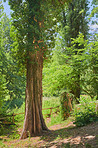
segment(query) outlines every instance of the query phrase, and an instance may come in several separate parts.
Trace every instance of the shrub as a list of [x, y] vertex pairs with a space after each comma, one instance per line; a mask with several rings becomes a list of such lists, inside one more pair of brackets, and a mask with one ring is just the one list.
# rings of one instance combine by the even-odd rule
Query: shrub
[[76, 106], [75, 105], [73, 116], [74, 114], [75, 120], [74, 124], [76, 124], [76, 126], [82, 126], [86, 125], [90, 123], [98, 120], [98, 116], [95, 110], [96, 104], [94, 99], [93, 101], [90, 97], [89, 100], [87, 97], [87, 99], [82, 97], [80, 101], [80, 104]]

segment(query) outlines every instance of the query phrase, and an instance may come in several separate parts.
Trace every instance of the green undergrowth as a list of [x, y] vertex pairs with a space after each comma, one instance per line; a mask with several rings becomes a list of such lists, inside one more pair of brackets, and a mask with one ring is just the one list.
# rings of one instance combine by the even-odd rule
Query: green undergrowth
[[73, 123], [77, 125], [75, 126], [81, 127], [79, 126], [84, 126], [88, 124], [93, 122], [98, 121], [98, 115], [96, 109], [96, 101], [97, 103], [96, 98], [90, 99], [92, 98], [86, 98], [88, 97], [84, 98], [86, 97], [81, 97], [80, 102], [79, 100], [80, 104], [79, 105], [75, 105], [73, 115], [75, 118], [75, 122]]

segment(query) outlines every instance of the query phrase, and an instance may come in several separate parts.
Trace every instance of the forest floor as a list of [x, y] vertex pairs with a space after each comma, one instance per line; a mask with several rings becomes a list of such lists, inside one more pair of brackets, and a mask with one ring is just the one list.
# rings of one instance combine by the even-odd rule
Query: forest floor
[[[2, 141], [0, 148], [98, 148], [98, 122], [95, 122], [91, 124], [81, 127], [77, 127], [72, 123], [74, 122], [69, 122], [67, 125], [63, 123], [63, 124], [54, 125], [50, 127], [48, 132], [44, 132], [43, 135], [35, 137], [30, 137], [26, 139], [22, 140], [13, 139], [13, 140], [9, 138], [9, 135], [10, 135], [12, 131], [7, 135], [3, 136], [4, 137], [0, 136], [0, 141]], [[20, 127], [17, 132], [20, 134], [21, 134], [22, 130]]]

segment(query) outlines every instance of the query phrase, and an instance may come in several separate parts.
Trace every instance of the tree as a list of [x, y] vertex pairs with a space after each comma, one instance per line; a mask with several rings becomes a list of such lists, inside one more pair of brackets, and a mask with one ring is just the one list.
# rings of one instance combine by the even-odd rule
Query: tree
[[[57, 8], [62, 6], [62, 2], [64, 5], [65, 0], [59, 1], [48, 1], [32, 0], [34, 1], [29, 0], [21, 1], [23, 0], [17, 1], [9, 0], [9, 4], [11, 5], [11, 9], [14, 11], [12, 15], [13, 19], [13, 24], [16, 30], [16, 39], [18, 47], [16, 50], [18, 58], [20, 63], [24, 63], [25, 61], [26, 71], [26, 89], [25, 118], [23, 131], [21, 136], [21, 140], [29, 136], [27, 135], [33, 136], [42, 133], [43, 130], [48, 130], [44, 121], [42, 114], [42, 76], [43, 60], [46, 50], [45, 35], [49, 40], [51, 33], [51, 25], [53, 25], [54, 21], [52, 21], [54, 17], [54, 15], [57, 9], [53, 12], [53, 8], [55, 7]], [[48, 21], [50, 20], [51, 22]], [[52, 24], [50, 23], [53, 22]]]
[[[68, 5], [68, 7], [66, 7], [62, 14], [63, 16], [62, 21], [63, 33], [65, 45], [64, 44], [65, 48], [65, 52], [67, 56], [68, 54], [69, 60], [72, 53], [73, 54], [72, 52], [74, 52], [75, 56], [76, 54], [77, 56], [78, 50], [73, 50], [75, 51], [70, 52], [70, 47], [73, 46], [72, 42], [72, 38], [76, 39], [78, 37], [79, 33], [79, 32], [83, 33], [84, 37], [85, 40], [87, 37], [88, 29], [87, 20], [86, 18], [88, 14], [87, 12], [88, 10], [88, 0], [77, 0], [70, 2]], [[74, 94], [75, 98], [80, 98], [81, 89], [80, 84], [80, 73], [79, 62], [77, 66], [76, 61], [72, 61], [74, 62], [76, 62], [72, 64], [74, 65], [70, 65], [73, 67], [73, 76], [71, 76], [75, 78], [74, 85], [74, 89], [71, 88], [70, 91]], [[77, 42], [77, 44], [75, 43], [74, 49], [80, 49], [84, 47], [84, 45], [79, 46]], [[67, 48], [68, 46], [69, 48], [69, 49]]]
[[[3, 111], [5, 110], [2, 109], [4, 102], [4, 100], [7, 94], [6, 83], [5, 75], [3, 74], [2, 76], [1, 69], [0, 70], [0, 117], [2, 113], [3, 115]], [[2, 32], [1, 34], [2, 30], [2, 21], [1, 21], [0, 22], [0, 69], [1, 67], [2, 65], [2, 58], [5, 58], [5, 56], [3, 56], [4, 54], [2, 50]], [[3, 14], [4, 16], [3, 10], [3, 6], [1, 2], [0, 3], [0, 21], [1, 19], [2, 20]]]

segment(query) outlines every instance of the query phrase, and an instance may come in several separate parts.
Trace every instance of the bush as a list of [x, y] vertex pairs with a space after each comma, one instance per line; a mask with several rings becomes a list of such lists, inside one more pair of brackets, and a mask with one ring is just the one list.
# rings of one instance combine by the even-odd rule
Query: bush
[[90, 99], [86, 98], [88, 99], [82, 97], [80, 101], [80, 104], [75, 107], [74, 109], [74, 113], [73, 114], [75, 118], [75, 120], [74, 124], [76, 124], [76, 126], [80, 126], [78, 127], [86, 125], [92, 122], [94, 122], [98, 120], [98, 116], [95, 110], [96, 106], [95, 99], [93, 100], [89, 98]]

